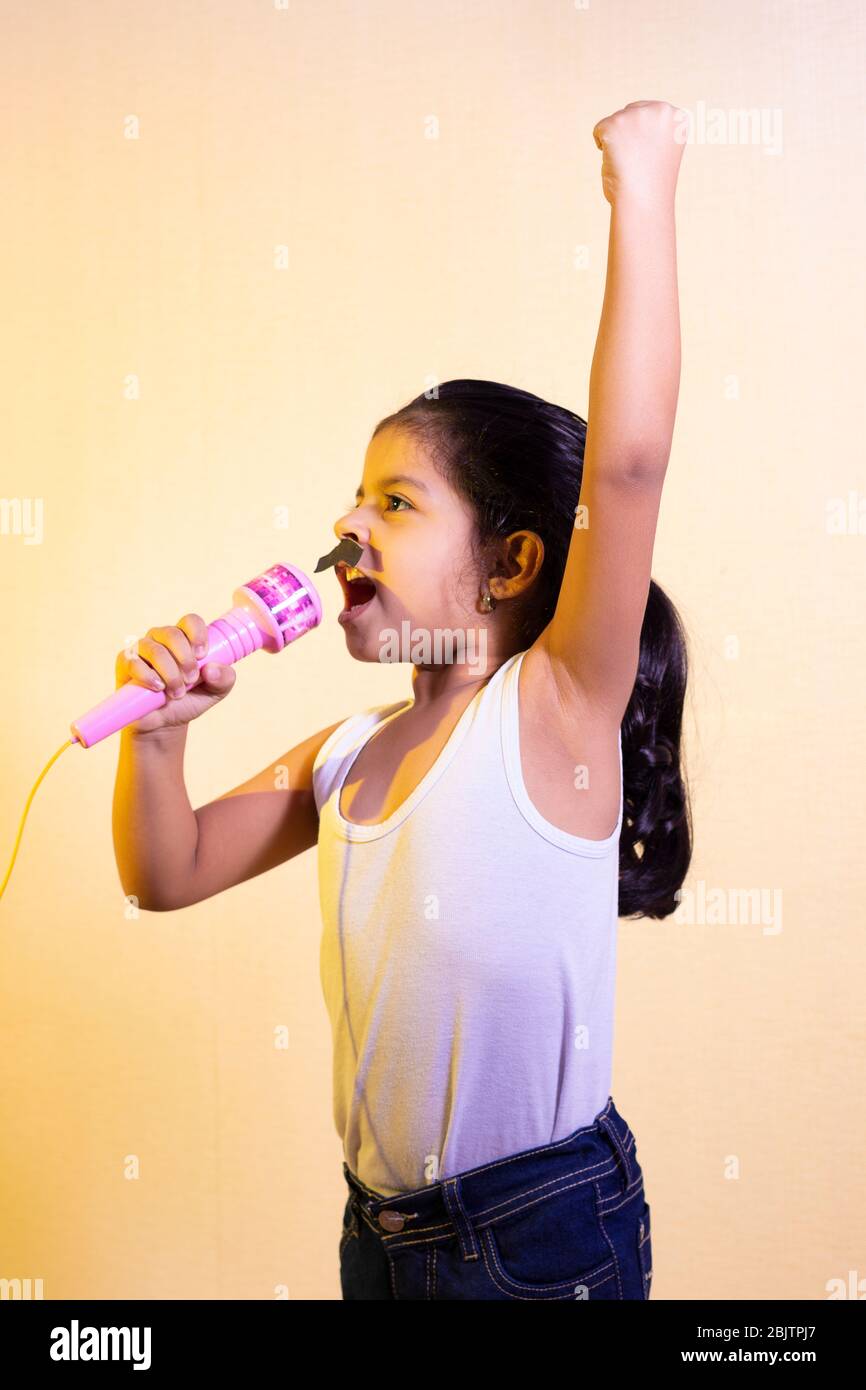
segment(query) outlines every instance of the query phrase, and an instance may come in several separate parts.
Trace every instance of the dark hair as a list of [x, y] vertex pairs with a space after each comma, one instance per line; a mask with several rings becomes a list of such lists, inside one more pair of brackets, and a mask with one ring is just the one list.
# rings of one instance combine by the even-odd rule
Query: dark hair
[[[451, 380], [418, 397], [377, 424], [372, 436], [392, 426], [419, 439], [450, 486], [469, 504], [477, 521], [474, 545], [479, 554], [516, 530], [533, 530], [544, 542], [544, 561], [515, 616], [516, 651], [531, 645], [553, 617], [564, 572], [582, 480], [586, 423], [578, 414], [521, 389], [485, 380]], [[623, 764], [623, 820], [619, 850], [619, 917], [663, 918], [675, 911], [692, 852], [690, 810], [681, 765], [681, 728], [687, 676], [686, 636], [676, 608], [657, 583], [651, 579], [642, 626], [637, 678], [621, 725]]]

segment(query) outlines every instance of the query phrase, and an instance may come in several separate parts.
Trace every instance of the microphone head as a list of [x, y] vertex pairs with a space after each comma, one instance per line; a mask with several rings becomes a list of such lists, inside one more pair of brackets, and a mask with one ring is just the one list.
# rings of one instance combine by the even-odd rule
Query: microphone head
[[277, 563], [236, 590], [233, 600], [236, 605], [254, 606], [267, 633], [265, 648], [276, 652], [322, 622], [323, 611], [320, 597], [308, 577], [297, 566]]

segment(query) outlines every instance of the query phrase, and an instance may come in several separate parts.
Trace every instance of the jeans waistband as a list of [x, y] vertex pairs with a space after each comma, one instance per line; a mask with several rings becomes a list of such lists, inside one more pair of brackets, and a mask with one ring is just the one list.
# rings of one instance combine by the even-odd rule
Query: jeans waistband
[[623, 1192], [642, 1178], [636, 1159], [634, 1136], [610, 1096], [594, 1121], [560, 1140], [487, 1163], [391, 1198], [366, 1186], [343, 1161], [344, 1177], [355, 1198], [355, 1210], [390, 1249], [409, 1243], [447, 1239], [457, 1234], [467, 1251], [476, 1247], [475, 1231], [526, 1205], [528, 1201], [538, 1201], [582, 1182], [593, 1182], [619, 1170]]

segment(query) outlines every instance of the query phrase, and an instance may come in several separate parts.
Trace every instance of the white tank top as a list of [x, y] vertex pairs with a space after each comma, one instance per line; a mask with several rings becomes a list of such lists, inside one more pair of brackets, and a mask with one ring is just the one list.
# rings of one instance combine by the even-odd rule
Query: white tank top
[[619, 741], [620, 799], [617, 826], [604, 841], [568, 834], [545, 820], [530, 800], [523, 780], [519, 748], [518, 684], [523, 651], [506, 660], [465, 709], [436, 761], [409, 797], [380, 825], [353, 825], [339, 811], [340, 791], [354, 759], [375, 730], [413, 702], [377, 706], [345, 720], [322, 746], [314, 764], [314, 794], [319, 813], [318, 864], [322, 921], [320, 976], [333, 1036], [333, 1114], [345, 1161], [362, 1182], [386, 1196], [398, 1195], [502, 1157], [561, 1139], [592, 1121], [608, 1100], [611, 1083], [618, 909], [619, 842], [623, 816], [621, 732]]

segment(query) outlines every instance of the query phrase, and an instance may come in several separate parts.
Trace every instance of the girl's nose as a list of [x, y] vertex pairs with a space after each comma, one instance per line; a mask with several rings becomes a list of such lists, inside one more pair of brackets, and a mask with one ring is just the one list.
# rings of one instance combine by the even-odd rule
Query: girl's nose
[[334, 525], [334, 532], [338, 540], [349, 539], [354, 540], [363, 546], [369, 538], [368, 531], [359, 525], [350, 517], [341, 519]]

